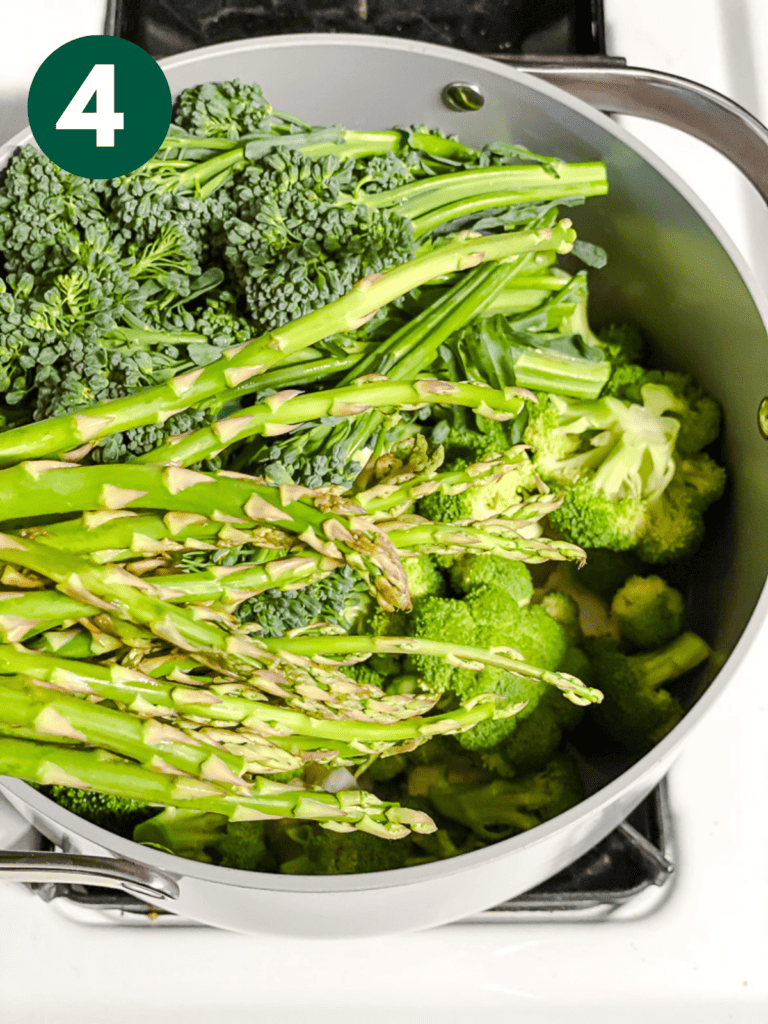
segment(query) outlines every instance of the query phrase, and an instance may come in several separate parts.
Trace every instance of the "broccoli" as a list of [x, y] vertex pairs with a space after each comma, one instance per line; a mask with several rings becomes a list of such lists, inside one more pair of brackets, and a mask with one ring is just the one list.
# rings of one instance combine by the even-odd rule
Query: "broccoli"
[[[614, 367], [620, 369], [629, 364], [638, 364], [644, 355], [645, 345], [641, 331], [636, 324], [628, 322], [618, 324], [614, 323], [606, 326], [597, 332], [601, 345], [605, 348]], [[616, 373], [615, 369], [612, 380]]]
[[674, 396], [675, 404], [669, 408], [669, 414], [679, 418], [680, 427], [676, 442], [676, 450], [682, 456], [692, 455], [711, 445], [719, 435], [721, 427], [721, 412], [719, 404], [712, 398], [703, 392], [690, 376], [679, 372], [656, 370], [645, 370], [640, 367], [627, 366], [609, 382], [610, 393], [622, 399], [640, 403], [645, 385], [662, 386]]
[[310, 823], [290, 824], [286, 830], [288, 837], [301, 848], [300, 854], [280, 864], [280, 872], [286, 874], [319, 875], [330, 875], [373, 872], [401, 868], [409, 865], [418, 855], [418, 848], [411, 839], [401, 839], [395, 842], [358, 831], [346, 833], [324, 830]]
[[182, 857], [242, 870], [261, 870], [268, 861], [268, 854], [264, 822], [254, 821], [232, 822], [224, 815], [208, 812], [166, 807], [161, 812], [137, 825], [132, 836], [135, 842], [152, 846]]
[[578, 643], [582, 636], [579, 621], [579, 607], [574, 598], [567, 594], [556, 591], [550, 591], [542, 596], [541, 605], [548, 615], [562, 626], [571, 642]]
[[687, 631], [665, 646], [653, 651], [628, 656], [621, 653], [615, 640], [606, 637], [590, 638], [584, 641], [595, 672], [595, 684], [604, 694], [604, 701], [595, 708], [594, 719], [606, 734], [630, 751], [642, 753], [660, 741], [683, 717], [683, 707], [662, 685], [695, 668], [712, 653], [705, 641], [695, 634]]
[[621, 639], [640, 650], [653, 650], [672, 640], [682, 632], [685, 624], [685, 601], [682, 594], [657, 576], [632, 576], [614, 596], [610, 610], [617, 621]]
[[578, 572], [578, 583], [595, 594], [606, 603], [610, 603], [614, 595], [630, 576], [638, 574], [641, 570], [642, 564], [637, 555], [632, 551], [616, 551], [606, 548], [586, 548], [586, 563]]
[[689, 415], [681, 409], [681, 400], [665, 385], [646, 381], [639, 390], [642, 403], [630, 403], [610, 396], [593, 402], [573, 402], [551, 395], [540, 410], [532, 412], [525, 439], [535, 447], [534, 466], [547, 483], [564, 491], [563, 504], [548, 517], [551, 525], [568, 539], [584, 547], [635, 551], [642, 560], [653, 563], [671, 561], [693, 554], [699, 545], [704, 531], [702, 512], [721, 494], [725, 483], [724, 470], [707, 457], [680, 458], [674, 455], [681, 422], [688, 423]]
[[503, 591], [521, 607], [530, 603], [534, 588], [529, 569], [521, 562], [508, 560], [492, 554], [481, 554], [465, 553], [454, 560], [449, 569], [449, 579], [454, 590], [459, 594], [470, 594], [475, 587], [487, 585]]
[[138, 801], [105, 794], [92, 790], [53, 785], [45, 787], [41, 787], [41, 791], [61, 806], [89, 822], [125, 838], [131, 838], [135, 827], [157, 813], [157, 808]]
[[407, 577], [409, 590], [414, 600], [428, 595], [443, 596], [447, 590], [445, 578], [438, 567], [434, 556], [424, 555], [403, 559], [403, 567]]
[[493, 842], [529, 829], [560, 814], [583, 799], [584, 788], [575, 763], [566, 753], [554, 756], [540, 771], [510, 779], [496, 779], [490, 782], [470, 783], [438, 783], [429, 789], [428, 798], [440, 815], [463, 824], [484, 840]]
[[[565, 658], [569, 645], [568, 633], [539, 606], [531, 605], [522, 608], [503, 591], [487, 585], [474, 587], [464, 600], [430, 597], [420, 600], [406, 620], [407, 635], [429, 639], [461, 637], [463, 643], [484, 647], [507, 646], [518, 650], [527, 662], [551, 670], [557, 669]], [[426, 687], [441, 693], [453, 693], [465, 699], [480, 693], [497, 693], [513, 704], [525, 702], [525, 708], [511, 718], [479, 723], [458, 737], [460, 744], [470, 750], [492, 749], [514, 732], [527, 717], [539, 713], [539, 705], [551, 688], [548, 684], [518, 677], [492, 667], [479, 672], [453, 667], [446, 662], [429, 656], [418, 655], [408, 659]], [[541, 714], [552, 713], [543, 706]]]

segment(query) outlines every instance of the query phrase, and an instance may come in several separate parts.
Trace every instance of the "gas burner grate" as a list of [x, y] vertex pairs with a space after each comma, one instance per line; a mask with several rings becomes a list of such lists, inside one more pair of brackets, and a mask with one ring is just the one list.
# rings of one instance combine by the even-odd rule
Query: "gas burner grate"
[[339, 32], [383, 35], [457, 47], [475, 53], [500, 57], [523, 54], [577, 54], [596, 55], [605, 54], [603, 0], [462, 0], [272, 0], [108, 0], [107, 32], [137, 43], [157, 58], [211, 44], [266, 35], [312, 32]]
[[[633, 919], [649, 913], [665, 899], [674, 868], [674, 841], [666, 782], [662, 782], [616, 830], [567, 868], [532, 890], [468, 919], [472, 922], [485, 923], [535, 921], [604, 920], [630, 907]], [[129, 895], [112, 890], [66, 883], [32, 883], [29, 887], [69, 919], [81, 924], [102, 925], [186, 927], [206, 927], [155, 908]]]

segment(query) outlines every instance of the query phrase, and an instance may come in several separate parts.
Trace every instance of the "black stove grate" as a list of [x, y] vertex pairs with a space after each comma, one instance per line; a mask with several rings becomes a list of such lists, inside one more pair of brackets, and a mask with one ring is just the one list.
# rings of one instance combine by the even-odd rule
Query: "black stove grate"
[[[616, 830], [567, 868], [535, 888], [469, 919], [473, 922], [604, 920], [630, 906], [633, 918], [650, 912], [665, 898], [674, 868], [674, 840], [666, 785], [663, 781]], [[47, 902], [52, 901], [64, 916], [81, 924], [145, 926], [202, 926], [153, 907], [129, 895], [112, 890], [66, 883], [33, 883], [28, 886]]]
[[475, 53], [504, 58], [519, 55], [605, 55], [603, 0], [482, 0], [352, 0], [145, 0], [108, 0], [107, 32], [135, 42], [157, 58], [215, 43], [267, 35], [312, 32], [364, 33], [411, 39], [455, 47]]

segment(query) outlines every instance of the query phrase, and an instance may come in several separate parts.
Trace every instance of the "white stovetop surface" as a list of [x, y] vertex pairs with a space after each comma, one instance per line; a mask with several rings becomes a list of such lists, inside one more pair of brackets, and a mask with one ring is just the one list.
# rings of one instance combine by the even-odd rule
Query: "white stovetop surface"
[[[0, 886], [0, 1020], [15, 1024], [168, 1024], [223, 1024], [335, 1022], [361, 1017], [370, 1024], [435, 1015], [445, 1024], [465, 1022], [532, 1024], [642, 1024], [766, 1024], [768, 1020], [768, 871], [765, 863], [768, 778], [768, 708], [765, 692], [768, 635], [763, 634], [720, 702], [692, 737], [670, 775], [671, 802], [679, 824], [678, 870], [667, 902], [653, 916], [592, 924], [458, 924], [419, 934], [375, 940], [316, 942], [244, 936], [203, 929], [146, 929], [88, 928], [70, 923], [19, 885]], [[670, 71], [717, 87], [766, 120], [768, 116], [768, 11], [761, 0], [605, 0], [610, 52], [621, 54], [631, 63]], [[12, 9], [6, 0], [0, 10], [0, 142], [23, 126], [26, 88], [43, 57], [69, 37], [102, 31], [102, 0], [26, 0]], [[768, 214], [725, 161], [669, 129], [628, 123], [701, 193], [768, 287]], [[0, 802], [0, 848], [24, 832], [18, 818]]]

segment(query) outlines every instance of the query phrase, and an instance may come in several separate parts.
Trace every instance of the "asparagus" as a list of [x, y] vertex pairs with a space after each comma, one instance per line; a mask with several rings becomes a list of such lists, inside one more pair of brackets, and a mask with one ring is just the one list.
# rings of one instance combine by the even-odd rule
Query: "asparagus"
[[364, 745], [366, 754], [370, 744], [411, 741], [417, 744], [438, 734], [457, 733], [489, 718], [509, 717], [520, 711], [523, 705], [499, 706], [494, 695], [482, 694], [448, 713], [423, 717], [422, 712], [435, 702], [418, 696], [394, 695], [410, 715], [397, 721], [386, 721], [387, 715], [372, 707], [368, 718], [347, 719], [318, 717], [292, 708], [277, 706], [258, 699], [259, 695], [241, 684], [225, 682], [200, 686], [188, 676], [184, 683], [156, 678], [123, 666], [80, 663], [50, 655], [36, 654], [18, 646], [0, 645], [0, 673], [22, 675], [45, 682], [67, 692], [114, 701], [143, 716], [178, 721], [180, 717], [229, 726], [244, 726], [260, 736], [271, 739], [298, 736], [330, 744]]
[[292, 818], [317, 821], [322, 824], [347, 826], [389, 839], [403, 838], [410, 831], [428, 833], [435, 830], [434, 822], [421, 812], [383, 801], [363, 790], [346, 790], [335, 794], [320, 790], [308, 790], [260, 778], [249, 784], [229, 785], [151, 770], [99, 750], [84, 750], [56, 744], [0, 736], [0, 773], [45, 785], [60, 785], [94, 790], [159, 806], [173, 806], [222, 814], [234, 821]]
[[512, 419], [520, 412], [529, 393], [517, 388], [506, 388], [501, 391], [479, 384], [443, 382], [438, 380], [394, 381], [379, 378], [376, 374], [376, 379], [362, 378], [350, 386], [307, 394], [300, 394], [291, 390], [276, 393], [258, 405], [188, 434], [171, 438], [166, 444], [136, 459], [140, 463], [170, 463], [181, 466], [187, 466], [213, 457], [230, 445], [256, 435], [275, 436], [301, 423], [326, 417], [356, 417], [375, 408], [395, 406], [416, 411], [429, 405], [458, 405], [473, 409], [478, 415], [497, 420]]
[[343, 659], [350, 656], [368, 656], [372, 654], [423, 655], [437, 656], [468, 669], [477, 671], [487, 666], [499, 668], [518, 676], [543, 681], [561, 690], [569, 701], [580, 706], [602, 702], [602, 694], [599, 690], [585, 685], [579, 679], [565, 672], [554, 672], [528, 665], [517, 652], [509, 648], [494, 648], [486, 650], [459, 644], [404, 637], [332, 635], [328, 636], [296, 636], [261, 640], [266, 649], [286, 655], [292, 654], [321, 659]]
[[[384, 608], [410, 607], [407, 581], [393, 545], [371, 520], [361, 515], [362, 509], [345, 498], [301, 488], [263, 486], [252, 477], [221, 471], [215, 474], [201, 474], [177, 466], [160, 467], [129, 464], [120, 467], [120, 486], [116, 486], [113, 466], [79, 466], [48, 462], [28, 462], [0, 472], [0, 492], [6, 495], [0, 515], [7, 518], [23, 515], [24, 502], [32, 503], [39, 514], [71, 512], [98, 507], [114, 510], [133, 506], [209, 514], [213, 520], [255, 523], [288, 531], [319, 553], [342, 559], [359, 572]], [[25, 538], [5, 538], [0, 535], [0, 560], [31, 569], [33, 561], [40, 573], [51, 577], [47, 567], [57, 565], [51, 548]], [[38, 547], [51, 552], [50, 558], [32, 558], [31, 552]], [[30, 556], [22, 559], [20, 552], [26, 550]], [[64, 551], [57, 556], [66, 559]]]
[[178, 722], [173, 724], [119, 710], [66, 693], [31, 683], [18, 676], [0, 676], [0, 729], [25, 730], [25, 735], [50, 741], [71, 740], [109, 750], [158, 771], [173, 769], [198, 778], [238, 785], [243, 775], [293, 771], [302, 767], [301, 759], [278, 747], [273, 747], [265, 737], [258, 746], [252, 743], [239, 744], [233, 754], [231, 744], [206, 742]]
[[[196, 572], [143, 577], [146, 582], [164, 590], [173, 604], [220, 602], [230, 611], [247, 599], [271, 589], [299, 589], [325, 578], [343, 563], [304, 548], [287, 558], [274, 560], [263, 565], [244, 563], [234, 566], [212, 566]], [[401, 556], [430, 554], [453, 555], [465, 552], [494, 554], [500, 557], [532, 564], [568, 560], [583, 563], [584, 551], [568, 542], [551, 539], [532, 539], [520, 537], [515, 528], [534, 520], [525, 519], [521, 522], [492, 521], [479, 525], [445, 524], [422, 521], [389, 531], [389, 537]], [[24, 641], [53, 626], [63, 626], [95, 616], [99, 608], [55, 591], [0, 594], [0, 640], [7, 642]], [[536, 506], [537, 512], [557, 507], [557, 503]]]
[[338, 300], [253, 341], [226, 350], [223, 357], [206, 366], [174, 378], [162, 385], [78, 413], [22, 426], [5, 432], [0, 438], [0, 465], [11, 465], [32, 455], [38, 458], [75, 449], [116, 432], [143, 425], [165, 422], [169, 417], [264, 372], [289, 356], [336, 332], [351, 330], [362, 325], [383, 305], [439, 275], [473, 267], [485, 260], [505, 259], [526, 252], [543, 250], [569, 252], [575, 238], [570, 221], [562, 220], [555, 228], [466, 239], [439, 247], [382, 274], [364, 278]]

